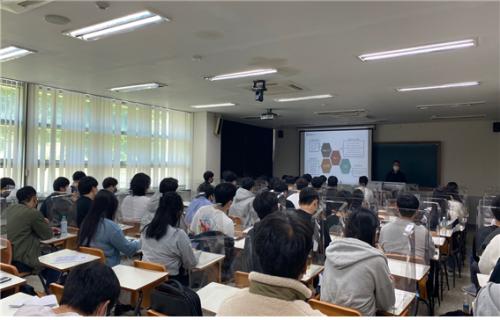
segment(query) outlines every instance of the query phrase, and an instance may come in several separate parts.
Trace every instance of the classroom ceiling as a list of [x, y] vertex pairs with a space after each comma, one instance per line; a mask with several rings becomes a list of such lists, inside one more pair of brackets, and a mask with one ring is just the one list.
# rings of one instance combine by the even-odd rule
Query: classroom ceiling
[[[219, 2], [184, 2], [111, 1], [109, 9], [101, 10], [91, 1], [53, 2], [20, 14], [1, 10], [1, 46], [14, 45], [34, 49], [37, 53], [1, 64], [1, 75], [9, 78], [195, 112], [210, 111], [222, 114], [226, 118], [257, 125], [278, 128], [284, 127], [429, 121], [432, 115], [459, 115], [484, 114], [488, 120], [500, 119], [500, 11], [499, 2]], [[167, 17], [172, 21], [99, 40], [87, 42], [65, 36], [61, 32], [93, 24], [139, 11], [145, 8]], [[356, 56], [360, 54], [463, 39], [478, 38], [478, 47], [362, 63]], [[257, 67], [278, 68], [278, 73], [261, 77], [281, 87], [283, 94], [266, 94], [264, 102], [256, 102], [250, 89], [253, 78], [210, 82], [204, 76], [248, 70]], [[480, 80], [481, 86], [426, 91], [397, 93], [395, 88]], [[110, 87], [153, 81], [168, 84], [165, 88], [124, 94], [109, 92]], [[332, 99], [279, 103], [272, 99], [317, 94], [334, 94]], [[315, 114], [321, 111], [367, 110], [361, 117], [341, 118]], [[461, 103], [473, 101], [486, 101], [475, 106], [433, 108], [418, 110], [417, 105]], [[212, 109], [196, 110], [189, 106], [232, 101], [238, 106]], [[250, 116], [256, 116], [270, 108], [281, 116], [268, 121], [241, 119]], [[72, 21], [66, 25], [49, 24], [43, 18], [48, 14], [63, 15]], [[290, 90], [290, 85], [301, 87], [301, 91]]]

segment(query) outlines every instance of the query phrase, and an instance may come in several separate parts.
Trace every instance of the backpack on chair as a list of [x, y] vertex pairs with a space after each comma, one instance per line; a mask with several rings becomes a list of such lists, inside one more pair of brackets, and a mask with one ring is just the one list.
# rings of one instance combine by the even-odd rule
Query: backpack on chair
[[151, 294], [151, 308], [161, 313], [171, 316], [203, 316], [201, 308], [201, 304], [199, 296], [192, 290], [188, 287], [184, 286], [176, 280], [171, 279], [155, 288]]

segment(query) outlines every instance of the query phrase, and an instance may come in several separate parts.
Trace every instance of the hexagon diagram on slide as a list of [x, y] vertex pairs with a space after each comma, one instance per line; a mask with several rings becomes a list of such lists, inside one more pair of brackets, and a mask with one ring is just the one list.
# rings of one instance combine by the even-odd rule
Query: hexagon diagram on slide
[[341, 161], [341, 157], [340, 152], [339, 150], [334, 150], [331, 155], [331, 161], [333, 165], [339, 165], [340, 161]]
[[323, 157], [326, 158], [330, 155], [332, 149], [330, 143], [323, 143], [321, 148], [321, 152]]
[[332, 166], [330, 160], [331, 159], [326, 158], [325, 160], [324, 158], [321, 164], [321, 168], [323, 173], [329, 173], [331, 170]]
[[342, 159], [341, 163], [340, 164], [340, 169], [343, 175], [344, 174], [348, 174], [350, 172], [351, 168], [351, 164], [349, 159]]

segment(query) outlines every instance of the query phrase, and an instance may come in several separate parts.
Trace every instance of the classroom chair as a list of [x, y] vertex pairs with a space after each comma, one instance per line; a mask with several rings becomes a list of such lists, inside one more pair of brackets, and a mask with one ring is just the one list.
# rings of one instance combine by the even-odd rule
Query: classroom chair
[[236, 271], [234, 275], [234, 279], [235, 285], [237, 288], [245, 288], [250, 286], [249, 279], [248, 280], [249, 273], [244, 272], [240, 271]]
[[102, 249], [90, 247], [86, 247], [80, 246], [78, 249], [78, 251], [84, 253], [92, 255], [97, 256], [101, 259], [98, 260], [102, 263], [105, 263], [106, 259], [104, 253]]
[[[19, 277], [19, 273], [16, 267], [12, 265], [4, 263], [0, 263], [0, 270], [3, 272], [5, 272]], [[14, 288], [6, 290], [2, 292], [2, 297], [17, 293], [19, 290], [19, 286], [15, 286]]]
[[1, 262], [7, 264], [11, 264], [12, 262], [12, 247], [11, 243], [8, 239], [2, 238], [0, 238], [1, 252]]
[[[134, 267], [143, 269], [148, 270], [163, 272], [167, 272], [166, 267], [163, 265], [151, 262], [136, 260], [134, 260]], [[141, 307], [146, 308], [150, 307], [150, 297], [152, 290], [163, 282], [165, 282], [161, 280], [143, 289], [143, 297]], [[138, 299], [138, 296], [136, 292], [131, 292], [131, 305], [135, 305]], [[168, 280], [168, 277], [167, 279], [164, 281]]]
[[147, 310], [147, 316], [156, 317], [161, 317], [168, 316], [164, 314], [159, 312], [152, 309], [148, 309], [150, 310]]
[[49, 286], [50, 292], [55, 295], [58, 303], [60, 304], [62, 297], [64, 289], [64, 286], [61, 285], [56, 283], [51, 283]]
[[363, 316], [360, 312], [354, 309], [337, 305], [330, 303], [314, 299], [310, 299], [308, 302], [310, 306], [314, 309], [319, 311], [328, 316]]

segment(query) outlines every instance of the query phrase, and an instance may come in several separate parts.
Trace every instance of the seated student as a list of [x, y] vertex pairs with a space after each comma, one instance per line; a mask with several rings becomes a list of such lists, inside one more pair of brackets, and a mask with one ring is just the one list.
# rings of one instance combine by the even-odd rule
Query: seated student
[[284, 180], [280, 180], [275, 183], [272, 190], [270, 190], [274, 192], [277, 194], [278, 202], [280, 210], [293, 209], [295, 208], [293, 203], [287, 199], [289, 192], [289, 190], [287, 185]]
[[287, 185], [287, 186], [290, 191], [294, 189], [297, 178], [293, 176], [288, 176], [288, 175], [282, 180], [284, 180]]
[[118, 183], [117, 179], [116, 179], [112, 177], [108, 177], [104, 179], [102, 183], [102, 188], [107, 190], [113, 193], [115, 193], [118, 191], [117, 187]]
[[6, 224], [6, 229], [7, 239], [12, 243], [12, 264], [17, 267], [19, 272], [32, 272], [39, 273], [44, 278], [48, 284], [57, 280], [59, 273], [53, 269], [43, 268], [38, 259], [41, 254], [41, 245], [40, 241], [49, 239], [53, 237], [53, 230], [58, 230], [49, 226], [48, 222], [37, 208], [38, 203], [36, 190], [32, 186], [27, 186], [20, 189], [16, 192], [18, 203], [10, 206], [5, 210]]
[[78, 185], [78, 189], [80, 196], [76, 202], [76, 218], [77, 226], [80, 227], [84, 219], [88, 213], [92, 205], [92, 202], [97, 192], [98, 183], [96, 179], [90, 176], [85, 176], [79, 181]]
[[359, 186], [356, 188], [362, 191], [364, 195], [364, 200], [367, 205], [371, 206], [375, 204], [376, 202], [373, 191], [367, 187], [368, 181], [368, 177], [364, 176], [360, 176], [362, 177], [359, 177]]
[[214, 199], [214, 192], [215, 188], [210, 184], [203, 183], [199, 185], [197, 190], [198, 194], [190, 203], [187, 209], [185, 214], [184, 221], [187, 226], [190, 226], [193, 218], [199, 208], [209, 205], [213, 205]]
[[320, 192], [323, 184], [323, 179], [320, 177], [313, 177], [311, 181], [311, 185], [316, 191]]
[[168, 278], [177, 280], [188, 287], [189, 281], [187, 272], [197, 264], [197, 259], [194, 254], [191, 246], [191, 242], [187, 234], [181, 229], [176, 227], [183, 211], [183, 202], [181, 197], [175, 192], [167, 192], [162, 197], [158, 208], [154, 217], [150, 223], [146, 225], [141, 233], [141, 239], [143, 256], [143, 260], [165, 265], [170, 277]]
[[306, 301], [312, 297], [312, 291], [300, 281], [307, 268], [308, 254], [312, 248], [311, 229], [295, 216], [285, 213], [274, 213], [262, 220], [255, 228], [254, 238], [255, 252], [259, 258], [262, 269], [262, 273], [252, 271], [249, 275], [250, 286], [227, 299], [221, 304], [217, 316], [322, 316], [320, 312], [311, 308]]
[[15, 188], [15, 184], [14, 180], [8, 177], [2, 177], [0, 180], [0, 195], [2, 198], [6, 198], [14, 196], [15, 198], [15, 191], [14, 193]]
[[79, 182], [82, 178], [86, 177], [86, 174], [82, 171], [75, 171], [72, 176], [73, 184], [72, 182], [71, 189], [71, 193], [75, 194], [76, 193], [78, 192], [78, 188]]
[[212, 185], [212, 184], [214, 180], [214, 173], [211, 171], [209, 170], [204, 172], [203, 177], [204, 181], [203, 184], [208, 185]]
[[103, 250], [106, 258], [106, 264], [111, 267], [120, 264], [120, 255], [121, 253], [130, 257], [140, 249], [140, 241], [136, 240], [130, 241], [126, 239], [121, 229], [114, 221], [115, 216], [118, 205], [118, 201], [114, 194], [106, 190], [100, 190], [96, 195], [92, 207], [82, 223], [79, 231], [78, 242], [79, 246], [93, 247], [98, 248]]
[[178, 180], [174, 178], [168, 177], [170, 178], [165, 178], [160, 182], [159, 189], [150, 199], [149, 197], [149, 202], [147, 206], [147, 211], [141, 219], [141, 229], [143, 229], [145, 225], [151, 222], [159, 206], [160, 199], [165, 193], [170, 192], [176, 192], [178, 188]]
[[125, 197], [122, 202], [120, 208], [122, 216], [122, 221], [127, 222], [136, 223], [141, 221], [141, 220], [148, 210], [148, 207], [150, 200], [146, 195], [147, 190], [150, 188], [151, 179], [147, 174], [143, 173], [138, 173], [131, 179], [130, 186], [130, 190], [132, 194]]
[[309, 185], [312, 181], [312, 177], [311, 174], [305, 173], [307, 174], [302, 175], [301, 178], [305, 179], [308, 183]]
[[[379, 243], [384, 252], [399, 254], [404, 255], [410, 254], [408, 239], [404, 234], [406, 226], [413, 223], [415, 214], [416, 214], [419, 207], [419, 201], [413, 194], [407, 193], [401, 193], [397, 199], [397, 208], [402, 218], [388, 223], [381, 228], [380, 234]], [[415, 241], [415, 245], [414, 252], [415, 256], [424, 259], [425, 263], [429, 264], [432, 257], [435, 251], [432, 236], [425, 226], [421, 225], [414, 225]]]
[[[49, 224], [53, 226], [59, 226], [63, 215], [65, 215], [70, 225], [76, 225], [76, 218], [72, 212], [72, 208], [73, 204], [70, 197], [60, 197], [71, 193], [70, 188], [69, 189], [70, 182], [67, 178], [63, 177], [59, 177], [53, 181], [53, 188], [54, 192], [47, 197], [43, 202], [40, 208], [40, 212], [42, 212], [43, 216], [49, 220]], [[59, 196], [55, 198], [54, 196]]]
[[96, 261], [84, 264], [71, 269], [64, 285], [64, 290], [59, 307], [53, 308], [43, 306], [27, 305], [23, 306], [17, 310], [14, 316], [41, 316], [45, 317], [64, 316], [89, 316], [98, 317], [107, 316], [118, 300], [121, 290], [119, 281], [113, 270], [109, 267], [101, 263]]
[[222, 183], [217, 185], [214, 191], [215, 200], [216, 204], [201, 207], [196, 213], [193, 218], [190, 227], [190, 231], [196, 235], [210, 231], [219, 231], [229, 237], [234, 237], [234, 225], [232, 220], [227, 215], [228, 212], [236, 192], [236, 186], [231, 183]]
[[[258, 194], [253, 201], [252, 205], [260, 220], [261, 221], [272, 213], [278, 211], [278, 199], [275, 193], [270, 191], [265, 191]], [[262, 268], [260, 266], [259, 258], [253, 249], [253, 244], [255, 229], [260, 222], [256, 222], [253, 228], [249, 230], [245, 238], [245, 242], [243, 251], [243, 255], [245, 259], [245, 272], [253, 271], [262, 272]]]
[[306, 188], [309, 184], [309, 183], [306, 179], [300, 178], [298, 179], [297, 179], [295, 184], [297, 192], [294, 193], [289, 196], [288, 196], [287, 200], [288, 200], [293, 203], [294, 206], [297, 210], [299, 207], [299, 194], [302, 189]]
[[222, 178], [224, 182], [234, 184], [232, 185], [237, 185], [237, 175], [233, 172], [229, 170], [227, 170], [222, 173]]
[[326, 250], [326, 259], [321, 286], [321, 300], [358, 310], [365, 316], [374, 316], [377, 310], [385, 311], [390, 309], [395, 303], [394, 287], [391, 280], [391, 275], [386, 258], [381, 251], [375, 248], [376, 234], [379, 223], [374, 213], [367, 209], [363, 208], [351, 214], [347, 220], [344, 238], [334, 240]]
[[240, 186], [237, 190], [231, 206], [229, 210], [229, 215], [234, 216], [241, 218], [243, 227], [247, 228], [253, 225], [258, 219], [257, 213], [253, 210], [252, 203], [255, 197], [254, 189], [255, 185], [255, 182], [252, 178], [246, 177], [240, 180]]
[[363, 208], [364, 200], [364, 196], [363, 191], [362, 191], [359, 189], [355, 189], [352, 194], [352, 197], [351, 202], [349, 207], [349, 211], [352, 212], [353, 212], [360, 209], [362, 206]]
[[330, 176], [327, 181], [327, 187], [325, 191], [325, 199], [328, 200], [334, 200], [336, 196], [337, 192], [338, 182], [338, 178], [334, 176]]
[[481, 256], [478, 264], [480, 272], [483, 274], [490, 274], [495, 266], [497, 262], [500, 257], [500, 234], [493, 237], [486, 247]]

